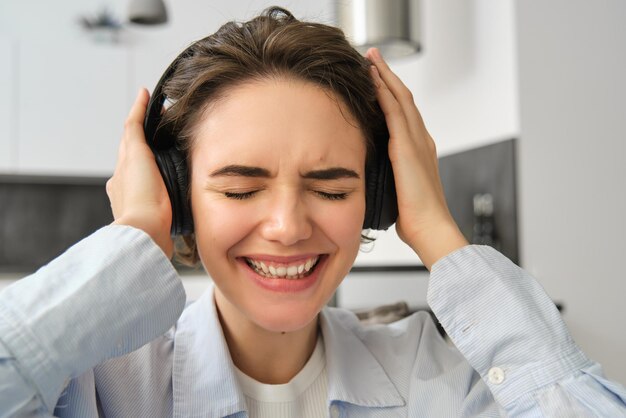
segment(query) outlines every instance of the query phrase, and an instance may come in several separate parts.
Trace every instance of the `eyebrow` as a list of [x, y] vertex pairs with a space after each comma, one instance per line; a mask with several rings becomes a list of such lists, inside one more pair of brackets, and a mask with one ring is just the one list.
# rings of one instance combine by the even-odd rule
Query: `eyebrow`
[[[253, 177], [270, 178], [271, 174], [269, 170], [259, 167], [239, 165], [228, 165], [213, 171], [209, 177], [235, 176], [248, 177]], [[331, 168], [309, 171], [302, 176], [307, 179], [326, 180], [332, 180], [342, 178], [354, 178], [359, 179], [360, 177], [355, 171], [341, 167], [331, 167]]]
[[333, 167], [328, 169], [316, 170], [305, 173], [303, 177], [308, 179], [327, 180], [332, 180], [342, 178], [353, 178], [360, 179], [359, 175], [355, 171], [341, 167]]
[[214, 171], [210, 174], [210, 177], [231, 176], [254, 177], [260, 177], [267, 178], [271, 177], [269, 170], [263, 168], [250, 166], [236, 165], [228, 165]]

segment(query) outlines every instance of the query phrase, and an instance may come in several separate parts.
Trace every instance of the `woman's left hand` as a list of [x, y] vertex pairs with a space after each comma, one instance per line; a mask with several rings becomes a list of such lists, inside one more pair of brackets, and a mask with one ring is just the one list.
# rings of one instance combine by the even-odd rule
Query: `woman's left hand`
[[371, 69], [377, 92], [377, 98], [385, 116], [390, 136], [389, 143], [389, 155], [393, 169], [397, 193], [399, 214], [396, 224], [396, 230], [400, 238], [414, 250], [428, 269], [439, 259], [453, 251], [468, 244], [449, 212], [439, 174], [435, 143], [426, 128], [409, 90], [391, 70], [377, 49], [371, 48], [365, 56], [374, 64]]

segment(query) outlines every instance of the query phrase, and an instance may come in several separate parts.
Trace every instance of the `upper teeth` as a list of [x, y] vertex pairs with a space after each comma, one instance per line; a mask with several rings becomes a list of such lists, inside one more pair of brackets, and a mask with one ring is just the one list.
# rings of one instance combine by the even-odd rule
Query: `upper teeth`
[[299, 264], [282, 264], [270, 262], [259, 261], [248, 258], [246, 260], [250, 266], [254, 268], [256, 272], [268, 277], [276, 277], [297, 278], [304, 274], [308, 273], [315, 265], [320, 257], [318, 256], [314, 256]]

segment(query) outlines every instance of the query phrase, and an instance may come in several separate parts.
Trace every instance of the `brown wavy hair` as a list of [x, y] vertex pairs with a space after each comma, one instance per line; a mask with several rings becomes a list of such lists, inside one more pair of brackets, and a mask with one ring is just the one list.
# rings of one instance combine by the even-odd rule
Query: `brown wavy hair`
[[[326, 90], [331, 98], [342, 101], [351, 114], [345, 116], [347, 121], [357, 124], [362, 130], [367, 142], [367, 155], [371, 155], [374, 139], [386, 131], [384, 116], [376, 100], [375, 89], [369, 70], [371, 63], [351, 46], [340, 29], [319, 23], [299, 21], [286, 9], [271, 6], [258, 16], [246, 22], [228, 22], [213, 34], [190, 45], [190, 54], [177, 65], [172, 76], [163, 87], [164, 93], [173, 104], [165, 113], [162, 119], [163, 124], [171, 124], [177, 132], [178, 147], [187, 154], [187, 160], [190, 164], [189, 152], [193, 145], [194, 130], [207, 108], [226, 96], [230, 88], [246, 82], [271, 78], [290, 78], [312, 83]], [[177, 261], [187, 265], [197, 265], [199, 260], [194, 233], [177, 239], [175, 252]]]

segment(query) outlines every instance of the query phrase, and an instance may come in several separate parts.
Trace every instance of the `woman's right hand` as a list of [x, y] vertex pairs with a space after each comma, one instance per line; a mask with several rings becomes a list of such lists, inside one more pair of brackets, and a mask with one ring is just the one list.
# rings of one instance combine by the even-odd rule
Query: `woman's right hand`
[[118, 159], [113, 176], [107, 181], [106, 189], [111, 205], [114, 218], [113, 224], [128, 225], [142, 230], [150, 235], [168, 257], [172, 257], [174, 245], [170, 233], [172, 218], [172, 212], [168, 193], [155, 160], [154, 154], [146, 143], [143, 125], [145, 115], [149, 99], [149, 94], [146, 89], [141, 89], [132, 107], [125, 124], [124, 132], [118, 152]]

